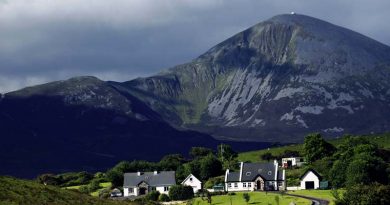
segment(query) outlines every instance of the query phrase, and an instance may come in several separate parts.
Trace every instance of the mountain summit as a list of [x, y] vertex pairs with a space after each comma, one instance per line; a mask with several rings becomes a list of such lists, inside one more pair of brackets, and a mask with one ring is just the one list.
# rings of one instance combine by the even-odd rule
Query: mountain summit
[[390, 122], [387, 116], [390, 112], [390, 47], [355, 32], [309, 16], [293, 14], [276, 16], [235, 35], [212, 48], [192, 62], [174, 67], [155, 76], [136, 79], [119, 85], [146, 103], [166, 120], [174, 125], [204, 131], [216, 136], [232, 138], [239, 140], [298, 140], [310, 132], [324, 132], [328, 135], [339, 135], [345, 133], [360, 133], [379, 132], [390, 129]]
[[[106, 168], [123, 159], [158, 159], [167, 153], [185, 153], [190, 147], [197, 146], [215, 147], [219, 142], [209, 135], [222, 139], [245, 141], [291, 142], [302, 141], [305, 135], [312, 132], [321, 132], [328, 136], [339, 136], [346, 133], [357, 134], [390, 131], [390, 47], [352, 31], [315, 18], [297, 14], [292, 15], [279, 15], [260, 23], [225, 40], [191, 62], [168, 69], [154, 76], [123, 82], [105, 82], [93, 77], [79, 77], [32, 87], [2, 95], [0, 99], [0, 126], [2, 141], [0, 148], [1, 173], [17, 173], [21, 175], [51, 171], [90, 170]], [[257, 145], [252, 142], [244, 145]], [[182, 130], [191, 129], [199, 132]]]

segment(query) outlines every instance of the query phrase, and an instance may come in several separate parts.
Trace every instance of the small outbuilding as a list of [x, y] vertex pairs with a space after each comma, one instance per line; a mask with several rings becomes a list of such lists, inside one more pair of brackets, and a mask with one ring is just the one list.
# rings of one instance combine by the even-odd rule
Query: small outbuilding
[[300, 181], [301, 179], [301, 184], [300, 189], [319, 189], [320, 187], [320, 182], [322, 179], [321, 175], [319, 173], [312, 169], [309, 169], [301, 176]]
[[191, 186], [193, 188], [193, 192], [196, 193], [200, 190], [202, 189], [202, 182], [192, 174], [190, 174], [182, 183], [182, 185]]

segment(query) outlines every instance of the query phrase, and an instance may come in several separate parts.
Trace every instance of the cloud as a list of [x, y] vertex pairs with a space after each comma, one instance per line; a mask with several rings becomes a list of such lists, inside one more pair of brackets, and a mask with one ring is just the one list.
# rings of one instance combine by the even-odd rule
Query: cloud
[[189, 61], [225, 39], [246, 28], [275, 15], [292, 11], [309, 15], [355, 30], [390, 45], [390, 28], [385, 20], [390, 18], [390, 1], [381, 0], [375, 1], [352, 0], [336, 1], [301, 0], [178, 0], [93, 0], [89, 1], [73, 0], [57, 0], [53, 1], [43, 0], [0, 0], [0, 92], [5, 92], [21, 88], [28, 85], [63, 79], [79, 75], [96, 75], [106, 80], [124, 81], [139, 76], [147, 76], [166, 68]]

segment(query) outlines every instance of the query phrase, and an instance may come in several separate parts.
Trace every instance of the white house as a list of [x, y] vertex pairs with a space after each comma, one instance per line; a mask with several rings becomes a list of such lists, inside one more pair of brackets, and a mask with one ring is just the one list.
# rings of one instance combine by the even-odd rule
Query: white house
[[226, 170], [225, 177], [225, 191], [254, 191], [259, 190], [263, 191], [274, 190], [285, 190], [286, 185], [285, 182], [285, 170], [279, 169], [277, 160], [272, 163], [245, 163], [241, 162], [239, 172], [231, 172], [228, 170]]
[[301, 183], [300, 189], [318, 189], [320, 186], [320, 182], [322, 179], [322, 178], [315, 170], [311, 169], [309, 169], [301, 176], [300, 181], [301, 179], [300, 185]]
[[288, 158], [282, 158], [282, 166], [285, 168], [296, 167], [294, 166], [301, 167], [305, 162], [303, 157], [290, 157]]
[[176, 184], [175, 175], [175, 171], [163, 171], [161, 172], [156, 171], [152, 172], [147, 172], [125, 173], [124, 176], [124, 183], [123, 188], [125, 197], [131, 196], [135, 196], [144, 195], [151, 191], [155, 190], [163, 193], [168, 194], [170, 187]]
[[182, 185], [191, 186], [193, 188], [193, 192], [196, 193], [201, 189], [202, 189], [202, 182], [198, 179], [192, 174], [190, 174], [182, 183]]

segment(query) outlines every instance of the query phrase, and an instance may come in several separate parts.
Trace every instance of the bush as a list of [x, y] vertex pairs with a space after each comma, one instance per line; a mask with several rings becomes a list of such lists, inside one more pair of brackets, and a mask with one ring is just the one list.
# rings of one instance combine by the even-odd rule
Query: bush
[[147, 199], [153, 201], [158, 201], [160, 193], [160, 192], [154, 190], [154, 191], [149, 192], [146, 196]]
[[101, 188], [100, 185], [99, 180], [92, 180], [88, 186], [89, 192], [92, 192], [97, 190]]
[[358, 185], [351, 187], [349, 187], [343, 196], [343, 199], [341, 200], [336, 201], [336, 204], [341, 205], [357, 204], [364, 205], [385, 205], [390, 204], [390, 185], [382, 185], [378, 183], [375, 183], [371, 185]]
[[169, 198], [172, 200], [183, 200], [192, 199], [194, 196], [193, 189], [191, 186], [175, 185], [171, 187], [169, 191]]
[[211, 178], [205, 182], [204, 187], [204, 188], [209, 189], [213, 188], [213, 186], [217, 184], [224, 183], [224, 176], [221, 176], [217, 177]]
[[87, 185], [84, 185], [80, 186], [79, 190], [81, 193], [85, 193], [86, 194], [90, 193], [89, 188], [89, 186]]
[[170, 199], [168, 195], [166, 194], [160, 194], [160, 197], [159, 195], [158, 200], [162, 202], [166, 202], [170, 201]]

